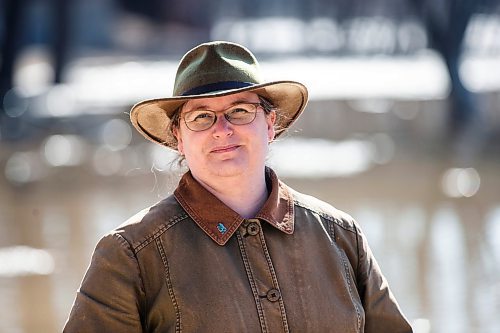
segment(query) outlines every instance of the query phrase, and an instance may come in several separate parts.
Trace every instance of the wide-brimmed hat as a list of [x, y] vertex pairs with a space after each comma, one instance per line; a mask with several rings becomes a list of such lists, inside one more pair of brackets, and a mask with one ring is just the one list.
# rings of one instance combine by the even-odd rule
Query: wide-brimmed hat
[[172, 97], [145, 100], [138, 103], [132, 107], [130, 115], [131, 121], [135, 128], [147, 139], [175, 150], [177, 149], [177, 144], [169, 125], [171, 118], [177, 109], [189, 100], [198, 98], [217, 97], [247, 91], [251, 91], [270, 101], [277, 109], [276, 133], [275, 137], [279, 136], [285, 130], [294, 122], [304, 109], [308, 100], [307, 88], [301, 83], [293, 81], [284, 81], [264, 82], [261, 76], [258, 62], [252, 53], [244, 47], [234, 43], [218, 41], [202, 44], [188, 51], [181, 60], [177, 70]]

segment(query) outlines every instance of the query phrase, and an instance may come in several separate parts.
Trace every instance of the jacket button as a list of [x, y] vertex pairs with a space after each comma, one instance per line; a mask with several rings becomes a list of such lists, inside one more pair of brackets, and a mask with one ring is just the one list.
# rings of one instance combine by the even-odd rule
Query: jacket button
[[248, 224], [247, 229], [248, 234], [254, 236], [258, 234], [260, 229], [260, 227], [256, 222], [252, 222]]
[[272, 302], [275, 302], [279, 300], [281, 295], [278, 289], [272, 289], [268, 291], [266, 297], [267, 295], [267, 299]]

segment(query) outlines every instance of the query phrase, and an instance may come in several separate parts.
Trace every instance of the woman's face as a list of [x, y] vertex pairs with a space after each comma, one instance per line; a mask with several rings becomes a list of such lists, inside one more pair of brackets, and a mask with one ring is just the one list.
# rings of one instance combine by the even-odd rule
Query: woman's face
[[214, 125], [207, 130], [196, 132], [187, 128], [183, 118], [185, 113], [197, 110], [223, 111], [237, 103], [260, 103], [258, 95], [251, 92], [244, 92], [220, 97], [190, 100], [182, 106], [178, 131], [174, 131], [178, 141], [178, 151], [183, 154], [191, 171], [196, 178], [207, 181], [212, 176], [219, 176], [230, 177], [254, 173], [264, 170], [265, 161], [268, 151], [268, 144], [274, 137], [274, 124], [276, 116], [274, 111], [267, 115], [260, 106], [254, 121], [245, 125], [234, 125], [227, 121], [222, 113], [217, 113], [217, 119]]

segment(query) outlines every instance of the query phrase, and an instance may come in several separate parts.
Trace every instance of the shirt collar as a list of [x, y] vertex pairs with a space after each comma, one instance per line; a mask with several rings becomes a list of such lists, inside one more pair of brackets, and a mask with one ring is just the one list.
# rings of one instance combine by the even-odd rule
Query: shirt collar
[[[177, 188], [174, 192], [175, 197], [179, 203], [187, 213], [206, 234], [219, 245], [224, 245], [240, 226], [244, 220], [240, 215], [227, 206], [195, 180], [189, 170], [181, 179]], [[293, 199], [289, 189], [286, 185], [279, 180], [273, 170], [266, 168], [266, 182], [270, 192], [267, 200], [255, 218], [265, 221], [285, 233], [292, 234], [294, 230], [294, 222]]]

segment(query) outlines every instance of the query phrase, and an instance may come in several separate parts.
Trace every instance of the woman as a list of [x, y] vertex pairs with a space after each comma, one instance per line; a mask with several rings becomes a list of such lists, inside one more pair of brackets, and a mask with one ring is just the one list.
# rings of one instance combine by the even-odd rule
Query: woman
[[200, 45], [187, 53], [180, 62], [175, 80], [173, 97], [144, 101], [132, 107], [131, 120], [138, 131], [150, 140], [177, 151], [184, 157], [189, 168], [172, 196], [143, 211], [103, 238], [97, 246], [65, 328], [65, 332], [382, 332], [412, 332], [396, 303], [359, 227], [351, 217], [316, 199], [296, 192], [283, 183], [265, 163], [269, 144], [295, 121], [307, 103], [307, 90], [302, 84], [290, 81], [262, 83], [257, 62], [253, 55], [241, 45], [225, 42], [213, 42]]

